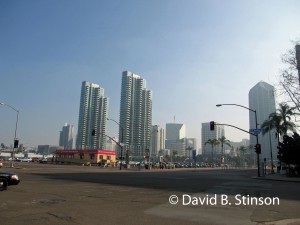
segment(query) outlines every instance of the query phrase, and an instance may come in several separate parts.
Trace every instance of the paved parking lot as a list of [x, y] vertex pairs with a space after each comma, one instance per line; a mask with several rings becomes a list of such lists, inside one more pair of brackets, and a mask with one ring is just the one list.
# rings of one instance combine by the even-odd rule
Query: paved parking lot
[[[217, 170], [201, 169], [140, 171], [133, 169], [129, 171], [116, 168], [106, 168], [32, 163], [18, 163], [15, 168], [2, 168], [2, 169], [16, 172], [21, 177], [21, 183], [17, 186], [10, 186], [7, 191], [0, 192], [0, 223], [5, 225], [38, 224], [83, 224], [152, 224], [203, 224], [207, 225], [214, 224], [280, 224], [296, 223], [300, 217], [300, 183], [271, 181], [252, 179], [256, 172], [255, 170]], [[248, 194], [252, 196], [280, 196], [280, 206], [235, 206], [207, 205], [199, 206], [191, 205], [185, 206], [181, 204], [173, 205], [169, 203], [169, 197], [174, 194], [180, 197], [184, 194], [201, 197], [225, 194], [231, 196], [240, 193]]]

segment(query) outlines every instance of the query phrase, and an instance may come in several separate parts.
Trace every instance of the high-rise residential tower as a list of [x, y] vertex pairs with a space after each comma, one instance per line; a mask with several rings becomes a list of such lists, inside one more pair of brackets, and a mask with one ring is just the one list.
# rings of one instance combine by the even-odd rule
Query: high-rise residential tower
[[159, 127], [161, 126], [158, 125], [153, 125], [152, 128], [151, 145], [151, 155], [153, 155], [157, 156], [160, 150], [166, 149], [165, 148], [165, 142], [166, 138], [165, 129]]
[[[108, 105], [108, 98], [104, 97], [104, 89], [97, 84], [84, 81], [82, 83], [80, 104], [78, 126], [76, 145], [77, 149], [105, 149], [106, 138], [105, 133], [106, 133], [106, 129]], [[95, 136], [92, 135], [93, 130], [95, 130]]]
[[[268, 119], [270, 114], [276, 111], [275, 101], [274, 88], [273, 86], [263, 81], [261, 81], [254, 86], [254, 87], [250, 89], [249, 94], [249, 108], [256, 111], [257, 117], [258, 129], [264, 121]], [[260, 160], [263, 160], [265, 158], [270, 161], [271, 155], [271, 151], [272, 149], [273, 160], [277, 160], [277, 143], [275, 135], [275, 130], [272, 130], [263, 136], [261, 133], [258, 136], [258, 141], [261, 145], [261, 153]], [[249, 117], [250, 121], [249, 122], [250, 129], [256, 128], [255, 119], [255, 113], [249, 110]], [[256, 137], [250, 134], [250, 145], [255, 146], [256, 142]]]
[[65, 147], [63, 148], [65, 149], [71, 149], [73, 148], [74, 134], [74, 126], [66, 123], [63, 127], [62, 130], [61, 132], [60, 130], [59, 146]]
[[120, 125], [119, 134], [119, 139], [122, 143], [122, 127], [123, 129], [123, 141], [130, 153], [134, 157], [143, 157], [147, 151], [150, 151], [150, 144], [152, 121], [152, 91], [146, 89], [146, 80], [141, 78], [140, 76], [128, 71], [124, 71], [122, 74], [121, 95], [120, 104], [120, 114], [119, 121]]

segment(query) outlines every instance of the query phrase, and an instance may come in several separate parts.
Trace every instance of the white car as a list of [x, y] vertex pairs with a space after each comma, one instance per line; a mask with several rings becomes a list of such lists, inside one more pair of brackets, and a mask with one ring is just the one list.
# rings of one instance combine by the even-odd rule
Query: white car
[[30, 158], [19, 158], [19, 160], [17, 161], [24, 162], [32, 162], [32, 159]]

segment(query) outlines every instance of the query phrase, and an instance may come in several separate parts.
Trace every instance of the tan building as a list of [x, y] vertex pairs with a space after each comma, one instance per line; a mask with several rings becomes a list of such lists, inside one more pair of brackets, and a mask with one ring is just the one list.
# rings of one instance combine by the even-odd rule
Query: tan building
[[98, 165], [109, 166], [107, 165], [114, 166], [116, 163], [116, 153], [115, 151], [107, 150], [56, 150], [55, 154], [55, 158], [53, 158], [53, 162], [60, 163], [80, 164], [89, 165]]

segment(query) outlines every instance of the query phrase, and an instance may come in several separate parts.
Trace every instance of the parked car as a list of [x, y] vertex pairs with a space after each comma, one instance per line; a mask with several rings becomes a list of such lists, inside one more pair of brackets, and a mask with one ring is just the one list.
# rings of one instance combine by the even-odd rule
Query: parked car
[[47, 157], [43, 157], [45, 158], [40, 159], [39, 162], [42, 163], [47, 163], [48, 160]]
[[39, 162], [41, 158], [37, 157], [32, 157], [31, 160], [32, 158], [32, 162]]
[[13, 172], [10, 172], [0, 171], [0, 191], [6, 190], [8, 186], [12, 185], [16, 185], [20, 183], [20, 180], [17, 174]]
[[18, 161], [18, 158], [14, 157], [15, 158], [10, 157], [9, 156], [8, 161]]
[[23, 162], [32, 162], [32, 159], [31, 158], [27, 158], [23, 157], [25, 158], [20, 158], [16, 161]]

